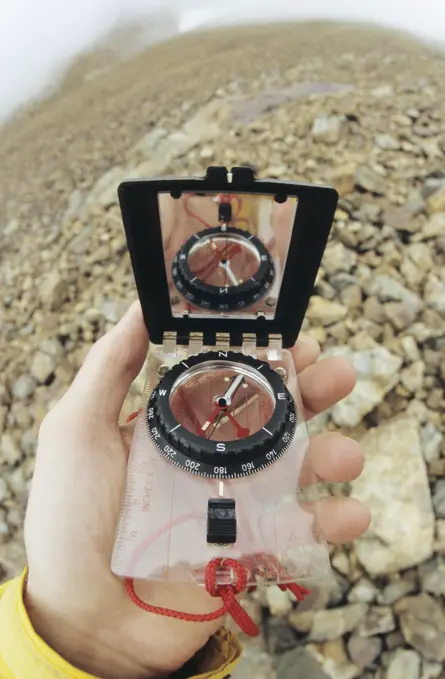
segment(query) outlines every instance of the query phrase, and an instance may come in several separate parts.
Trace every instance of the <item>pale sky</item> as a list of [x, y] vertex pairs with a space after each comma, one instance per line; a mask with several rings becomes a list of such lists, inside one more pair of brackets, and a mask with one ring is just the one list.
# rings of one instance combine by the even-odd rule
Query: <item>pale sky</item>
[[445, 42], [445, 0], [343, 0], [267, 0], [225, 0], [224, 11], [220, 0], [0, 0], [2, 6], [0, 12], [0, 118], [4, 118], [19, 105], [38, 94], [57, 79], [57, 74], [61, 72], [75, 55], [109, 32], [112, 28], [136, 17], [147, 15], [156, 8], [173, 8], [177, 13], [179, 30], [186, 31], [216, 18], [219, 22], [319, 18], [331, 18], [374, 21], [413, 32], [422, 38]]

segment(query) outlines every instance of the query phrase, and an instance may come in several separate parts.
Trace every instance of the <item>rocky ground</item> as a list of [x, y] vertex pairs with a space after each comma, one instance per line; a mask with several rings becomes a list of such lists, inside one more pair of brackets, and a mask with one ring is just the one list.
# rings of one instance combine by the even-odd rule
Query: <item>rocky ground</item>
[[201, 36], [190, 35], [155, 47], [122, 63], [96, 54], [82, 58], [53, 97], [30, 108], [0, 130], [0, 183], [2, 187], [0, 249], [2, 305], [0, 311], [0, 574], [3, 579], [15, 574], [24, 562], [22, 524], [39, 423], [51, 404], [63, 393], [93, 341], [120, 317], [135, 293], [115, 191], [120, 178], [132, 176], [201, 173], [208, 164], [255, 164], [260, 175], [331, 183], [340, 190], [341, 200], [305, 326], [320, 342], [325, 353], [343, 353], [353, 361], [359, 374], [356, 392], [311, 426], [315, 429], [338, 429], [361, 440], [367, 455], [366, 471], [356, 483], [331, 489], [338, 494], [351, 492], [369, 505], [374, 516], [370, 531], [354, 545], [331, 550], [336, 586], [330, 591], [317, 591], [301, 606], [273, 587], [247, 602], [254, 617], [263, 624], [264, 637], [248, 645], [236, 677], [261, 679], [324, 678], [431, 679], [445, 675], [445, 394], [445, 57], [398, 34], [372, 28], [316, 24], [283, 26], [232, 29]]

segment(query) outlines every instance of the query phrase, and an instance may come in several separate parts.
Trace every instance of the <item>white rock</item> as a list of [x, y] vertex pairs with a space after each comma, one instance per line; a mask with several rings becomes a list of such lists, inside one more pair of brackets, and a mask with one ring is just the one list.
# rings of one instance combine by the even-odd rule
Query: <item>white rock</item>
[[312, 628], [309, 636], [309, 640], [318, 642], [336, 639], [353, 630], [366, 614], [367, 610], [367, 605], [363, 603], [357, 603], [334, 609], [315, 611]]
[[376, 587], [372, 581], [367, 578], [362, 578], [353, 586], [348, 594], [348, 601], [351, 603], [361, 602], [366, 603], [370, 603], [374, 601], [376, 597], [378, 591]]
[[34, 379], [29, 375], [21, 375], [15, 382], [12, 387], [12, 391], [14, 398], [19, 399], [24, 399], [30, 396], [34, 393], [36, 387], [36, 383]]
[[420, 675], [420, 657], [414, 650], [397, 649], [389, 665], [386, 677], [389, 679], [419, 679]]
[[353, 392], [331, 409], [332, 419], [340, 426], [353, 427], [360, 423], [364, 416], [383, 400], [385, 396], [399, 381], [401, 365], [403, 361], [400, 357], [393, 354], [382, 345], [372, 349], [354, 352], [347, 346], [332, 348], [325, 352], [322, 356], [342, 356], [351, 361], [355, 368], [357, 376], [357, 383]]
[[54, 359], [50, 354], [39, 352], [35, 354], [32, 362], [30, 371], [33, 378], [40, 384], [44, 384], [54, 372], [56, 367]]
[[421, 679], [438, 679], [442, 672], [443, 664], [440, 662], [430, 661], [424, 660], [422, 663]]
[[266, 599], [270, 612], [274, 616], [281, 616], [287, 614], [292, 608], [292, 601], [287, 591], [282, 591], [277, 585], [271, 585], [266, 588]]
[[393, 419], [367, 432], [361, 440], [366, 460], [364, 471], [360, 477], [352, 483], [352, 495], [366, 504], [371, 511], [372, 521], [368, 532], [356, 541], [356, 551], [358, 559], [371, 576], [387, 574], [416, 565], [430, 557], [433, 550], [434, 516], [426, 468], [421, 449], [419, 424], [405, 415]]
[[320, 672], [324, 673], [319, 675], [312, 671], [300, 672], [297, 665], [297, 672], [291, 672], [285, 677], [291, 679], [324, 679], [325, 676], [328, 679], [354, 679], [362, 675], [362, 669], [353, 664], [348, 661], [346, 654], [345, 657], [331, 657], [328, 652], [325, 656], [319, 650], [320, 647], [314, 644], [309, 644], [305, 646], [305, 650], [311, 654], [316, 659], [320, 667]]
[[396, 150], [400, 148], [400, 142], [393, 136], [389, 134], [380, 134], [375, 137], [375, 142], [378, 147], [382, 149], [392, 150]]
[[344, 116], [322, 116], [315, 119], [312, 128], [312, 135], [315, 141], [322, 142], [329, 144], [335, 144], [340, 140], [345, 122]]

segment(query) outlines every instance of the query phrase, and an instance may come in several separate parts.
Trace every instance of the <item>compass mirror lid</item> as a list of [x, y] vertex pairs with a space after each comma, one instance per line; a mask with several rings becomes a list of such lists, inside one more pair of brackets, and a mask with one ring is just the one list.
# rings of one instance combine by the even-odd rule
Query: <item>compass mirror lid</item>
[[119, 197], [129, 250], [144, 317], [152, 342], [161, 345], [165, 332], [176, 332], [179, 343], [187, 343], [191, 332], [203, 332], [205, 344], [213, 344], [217, 333], [229, 333], [231, 345], [239, 345], [244, 333], [255, 333], [258, 345], [266, 345], [271, 334], [281, 334], [284, 347], [293, 345], [300, 329], [328, 237], [339, 196], [333, 188], [301, 183], [256, 179], [253, 170], [247, 167], [231, 168], [209, 167], [204, 178], [171, 178], [126, 180], [118, 188]]

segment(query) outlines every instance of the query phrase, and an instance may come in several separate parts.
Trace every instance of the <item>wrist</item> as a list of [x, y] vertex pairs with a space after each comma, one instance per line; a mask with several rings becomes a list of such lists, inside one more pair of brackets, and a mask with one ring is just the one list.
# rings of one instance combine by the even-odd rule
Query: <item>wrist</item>
[[77, 669], [102, 679], [153, 679], [162, 676], [159, 672], [139, 660], [131, 647], [131, 642], [123, 646], [125, 635], [119, 624], [119, 639], [116, 631], [111, 629], [93, 614], [79, 616], [63, 609], [63, 605], [54, 607], [40, 597], [28, 584], [24, 592], [24, 603], [31, 623], [36, 634], [65, 661]]

